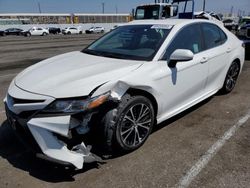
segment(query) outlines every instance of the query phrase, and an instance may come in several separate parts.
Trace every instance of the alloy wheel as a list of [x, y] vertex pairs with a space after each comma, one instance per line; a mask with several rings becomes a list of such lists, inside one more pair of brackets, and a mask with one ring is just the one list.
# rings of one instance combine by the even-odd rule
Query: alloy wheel
[[236, 84], [237, 79], [239, 74], [240, 68], [238, 63], [234, 62], [231, 66], [228, 72], [226, 80], [226, 90], [228, 91], [232, 91], [234, 88]]
[[152, 119], [152, 114], [150, 108], [150, 107], [145, 104], [141, 103], [137, 103], [128, 109], [125, 113], [121, 122], [121, 126], [120, 130], [121, 140], [125, 146], [129, 147], [130, 148], [138, 147], [141, 143], [143, 143], [150, 133], [153, 122]]

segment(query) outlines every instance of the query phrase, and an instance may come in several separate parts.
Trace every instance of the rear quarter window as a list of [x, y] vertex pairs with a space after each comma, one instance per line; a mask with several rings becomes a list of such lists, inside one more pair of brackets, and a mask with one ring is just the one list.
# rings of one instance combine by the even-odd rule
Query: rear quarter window
[[202, 25], [202, 29], [204, 37], [205, 48], [206, 50], [209, 49], [214, 48], [221, 45], [226, 42], [227, 38], [226, 34], [217, 26], [213, 24], [209, 23], [203, 23]]

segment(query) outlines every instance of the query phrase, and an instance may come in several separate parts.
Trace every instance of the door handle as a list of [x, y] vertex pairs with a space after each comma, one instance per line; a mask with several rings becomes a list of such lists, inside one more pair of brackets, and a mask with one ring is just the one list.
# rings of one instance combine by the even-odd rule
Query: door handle
[[206, 63], [208, 60], [208, 58], [207, 57], [203, 57], [200, 62], [202, 63]]
[[226, 52], [229, 53], [232, 51], [232, 48], [229, 47], [229, 49], [228, 47]]

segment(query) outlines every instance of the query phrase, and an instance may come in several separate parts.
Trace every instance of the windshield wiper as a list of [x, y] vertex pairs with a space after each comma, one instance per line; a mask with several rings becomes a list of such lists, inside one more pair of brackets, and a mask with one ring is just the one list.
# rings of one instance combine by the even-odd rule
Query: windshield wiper
[[100, 52], [92, 50], [86, 49], [81, 52], [92, 55], [102, 56]]
[[120, 54], [116, 54], [107, 52], [102, 52], [102, 55], [105, 57], [113, 58], [122, 59], [127, 59], [125, 55]]
[[116, 54], [108, 52], [98, 51], [86, 49], [81, 52], [86, 53], [87, 53], [87, 54], [99, 56], [112, 58], [123, 59], [127, 59], [125, 55], [120, 54]]

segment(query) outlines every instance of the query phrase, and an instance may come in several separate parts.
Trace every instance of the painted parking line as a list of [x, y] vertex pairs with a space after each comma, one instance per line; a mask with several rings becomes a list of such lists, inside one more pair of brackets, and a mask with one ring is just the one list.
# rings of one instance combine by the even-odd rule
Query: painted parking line
[[191, 169], [187, 172], [185, 176], [181, 178], [177, 187], [180, 188], [185, 188], [189, 186], [190, 184], [202, 170], [223, 146], [236, 132], [243, 124], [247, 122], [247, 121], [250, 117], [250, 110], [246, 115], [240, 118], [240, 120], [227, 131], [224, 134], [218, 141], [214, 143], [204, 155], [197, 161], [195, 165], [193, 165]]

